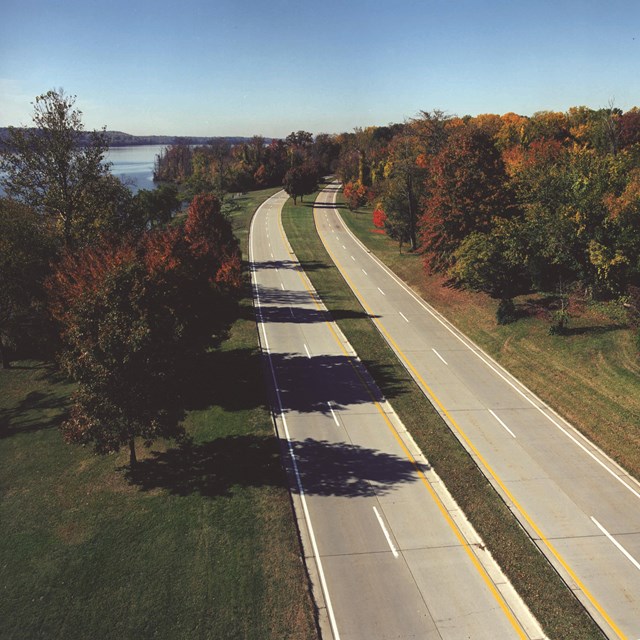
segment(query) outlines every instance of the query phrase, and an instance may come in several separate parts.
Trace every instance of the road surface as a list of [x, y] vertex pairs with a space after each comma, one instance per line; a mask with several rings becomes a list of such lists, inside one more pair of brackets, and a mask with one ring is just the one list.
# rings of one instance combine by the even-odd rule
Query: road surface
[[640, 484], [576, 431], [401, 282], [350, 233], [334, 206], [337, 187], [334, 183], [320, 194], [314, 213], [318, 232], [334, 261], [381, 332], [446, 421], [538, 545], [610, 638], [635, 640], [640, 638]]
[[281, 191], [263, 204], [254, 215], [250, 236], [250, 256], [258, 328], [272, 394], [272, 405], [291, 482], [298, 519], [325, 638], [370, 640], [393, 638], [452, 639], [541, 638], [541, 631], [487, 552], [482, 550], [479, 540], [370, 378], [311, 287], [290, 249], [280, 223], [280, 211], [288, 196]]

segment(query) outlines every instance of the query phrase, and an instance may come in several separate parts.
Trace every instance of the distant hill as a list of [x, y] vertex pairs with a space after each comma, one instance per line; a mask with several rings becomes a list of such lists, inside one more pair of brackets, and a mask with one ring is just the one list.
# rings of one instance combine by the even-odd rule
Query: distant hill
[[[194, 144], [196, 145], [209, 143], [214, 140], [224, 140], [233, 145], [244, 142], [251, 138], [237, 136], [225, 137], [209, 137], [159, 136], [154, 135], [146, 136], [138, 136], [118, 131], [111, 131], [107, 130], [106, 132], [110, 147], [149, 145], [166, 145], [178, 143]], [[5, 127], [0, 127], [0, 141], [4, 141], [8, 139], [8, 134], [9, 128]], [[88, 142], [90, 132], [86, 132], [86, 141]]]

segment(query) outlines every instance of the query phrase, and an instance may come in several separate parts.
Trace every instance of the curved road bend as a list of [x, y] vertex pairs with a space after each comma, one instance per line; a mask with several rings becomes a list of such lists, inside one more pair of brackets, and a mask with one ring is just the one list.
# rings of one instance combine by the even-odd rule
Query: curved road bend
[[640, 638], [640, 484], [568, 424], [407, 287], [353, 236], [334, 207], [337, 187], [335, 183], [321, 193], [314, 212], [317, 230], [336, 264], [379, 329], [416, 380], [542, 550], [610, 638], [635, 640]]
[[272, 389], [272, 405], [282, 443], [314, 591], [324, 624], [323, 636], [343, 640], [401, 638], [442, 639], [466, 638], [481, 639], [542, 638], [539, 628], [488, 555], [477, 547], [479, 542], [426, 463], [396, 417], [317, 298], [284, 237], [279, 213], [287, 197], [282, 191], [265, 202], [254, 215], [250, 237], [250, 256], [259, 334]]

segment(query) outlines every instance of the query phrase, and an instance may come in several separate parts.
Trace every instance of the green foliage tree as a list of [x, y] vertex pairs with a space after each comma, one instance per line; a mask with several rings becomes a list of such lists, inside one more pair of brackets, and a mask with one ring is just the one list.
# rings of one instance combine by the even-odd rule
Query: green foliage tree
[[40, 215], [27, 206], [5, 198], [0, 198], [0, 355], [3, 368], [10, 368], [10, 347], [23, 344], [28, 340], [38, 340], [46, 322], [45, 300], [43, 283], [48, 271], [48, 265], [54, 254], [54, 244], [50, 234], [43, 224]]
[[488, 232], [472, 232], [464, 239], [454, 253], [454, 261], [447, 273], [455, 280], [473, 290], [485, 292], [496, 298], [508, 299], [526, 290], [529, 284], [528, 276], [522, 258], [522, 250], [519, 224], [502, 219], [497, 219], [493, 228]]
[[133, 197], [133, 206], [137, 213], [136, 217], [144, 222], [146, 226], [152, 227], [161, 226], [169, 222], [180, 209], [181, 204], [178, 194], [178, 190], [176, 186], [172, 184], [163, 184], [153, 190], [141, 190]]
[[315, 165], [311, 161], [299, 166], [292, 167], [284, 174], [283, 185], [285, 190], [294, 200], [294, 204], [297, 204], [297, 197], [303, 199], [304, 195], [308, 195], [313, 193], [317, 190], [319, 178], [318, 171]]
[[395, 136], [389, 146], [389, 160], [385, 169], [386, 182], [382, 188], [381, 201], [390, 221], [390, 226], [403, 231], [400, 237], [404, 237], [404, 229], [412, 251], [417, 250], [417, 233], [418, 205], [424, 193], [424, 184], [426, 176], [426, 164], [418, 162], [418, 158], [424, 151], [424, 141], [417, 134], [415, 127], [407, 127], [404, 131]]
[[9, 128], [9, 139], [0, 158], [0, 172], [4, 173], [0, 181], [7, 195], [54, 219], [66, 244], [73, 242], [78, 217], [88, 209], [88, 202], [95, 198], [110, 168], [103, 160], [108, 147], [105, 131], [90, 133], [87, 145], [81, 117], [83, 113], [75, 108], [75, 96], [66, 96], [62, 90], [51, 90], [35, 99], [33, 121], [35, 127], [30, 129]]

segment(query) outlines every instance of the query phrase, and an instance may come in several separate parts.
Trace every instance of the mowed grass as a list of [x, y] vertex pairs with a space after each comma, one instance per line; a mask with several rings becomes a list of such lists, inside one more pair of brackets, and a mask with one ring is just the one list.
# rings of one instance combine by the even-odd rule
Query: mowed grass
[[504, 326], [496, 325], [495, 314], [498, 302], [486, 295], [451, 288], [441, 276], [426, 276], [420, 255], [399, 252], [398, 243], [374, 231], [370, 209], [354, 212], [348, 211], [339, 193], [340, 213], [354, 234], [402, 279], [461, 330], [521, 381], [613, 458], [635, 477], [640, 479], [640, 355], [634, 341], [633, 330], [628, 327], [625, 311], [616, 303], [589, 304], [573, 296], [569, 311], [571, 315], [568, 335], [549, 335], [548, 302], [554, 296], [541, 294], [519, 296], [515, 301], [522, 316], [517, 322]]
[[294, 206], [290, 200], [283, 210], [283, 222], [286, 233], [302, 266], [308, 265], [307, 275], [352, 345], [434, 468], [478, 532], [519, 593], [543, 626], [548, 637], [560, 640], [584, 640], [602, 638], [603, 634], [520, 526], [499, 496], [411, 378], [364, 312], [325, 250], [316, 232], [311, 203]]
[[[126, 475], [127, 452], [100, 458], [89, 449], [64, 444], [56, 428], [67, 410], [72, 386], [49, 365], [32, 361], [17, 362], [15, 369], [0, 372], [0, 594], [0, 635], [2, 639], [50, 638], [79, 639], [245, 639], [317, 638], [316, 625], [288, 490], [268, 409], [251, 300], [246, 296], [228, 339], [212, 354], [202, 381], [191, 397], [186, 427], [194, 443], [185, 449], [159, 441], [150, 450], [140, 449], [141, 464], [133, 480]], [[232, 216], [239, 231], [246, 229], [254, 207], [275, 189], [239, 198]]]

